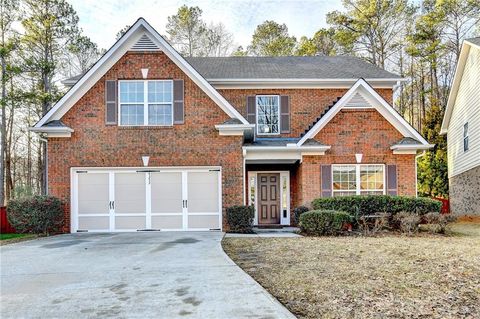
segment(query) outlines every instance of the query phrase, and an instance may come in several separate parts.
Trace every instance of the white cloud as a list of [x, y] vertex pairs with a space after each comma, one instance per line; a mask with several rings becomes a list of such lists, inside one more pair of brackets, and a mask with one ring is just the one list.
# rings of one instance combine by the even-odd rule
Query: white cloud
[[340, 0], [248, 0], [189, 0], [183, 1], [170, 0], [70, 0], [80, 19], [80, 25], [88, 36], [101, 47], [107, 49], [114, 43], [116, 33], [126, 25], [132, 25], [139, 17], [143, 17], [162, 34], [164, 34], [168, 16], [175, 14], [181, 5], [198, 6], [203, 10], [203, 17], [206, 22], [223, 22], [229, 31], [233, 33], [237, 43], [245, 46], [249, 43], [256, 26], [266, 20], [273, 20], [279, 23], [284, 23], [288, 26], [290, 33], [299, 38], [304, 35], [311, 36], [320, 28], [326, 26], [325, 16], [328, 12], [342, 8]]

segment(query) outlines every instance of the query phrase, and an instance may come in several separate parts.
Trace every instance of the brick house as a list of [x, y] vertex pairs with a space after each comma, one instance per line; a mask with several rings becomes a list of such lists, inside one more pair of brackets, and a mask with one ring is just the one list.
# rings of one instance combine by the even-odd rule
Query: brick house
[[255, 205], [255, 225], [290, 225], [293, 207], [310, 204], [313, 198], [357, 194], [381, 194], [416, 195], [415, 157], [417, 152], [432, 146], [392, 108], [393, 88], [403, 79], [353, 57], [261, 57], [183, 58], [143, 19], [139, 19], [87, 73], [64, 81], [71, 88], [32, 129], [48, 139], [48, 192], [67, 202], [65, 231], [134, 231], [148, 229], [173, 230], [201, 230], [224, 229], [226, 225], [224, 215], [226, 207], [245, 204]]

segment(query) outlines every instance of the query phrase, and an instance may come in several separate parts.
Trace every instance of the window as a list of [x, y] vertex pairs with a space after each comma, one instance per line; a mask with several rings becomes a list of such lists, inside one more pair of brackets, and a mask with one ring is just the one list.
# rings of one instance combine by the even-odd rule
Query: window
[[173, 97], [173, 84], [171, 80], [137, 81], [129, 81], [119, 81], [119, 109], [120, 125], [131, 126], [151, 125], [154, 126], [167, 126], [173, 124], [173, 109], [172, 105]]
[[385, 172], [384, 165], [380, 164], [351, 164], [347, 165], [332, 165], [332, 188], [333, 196], [365, 195], [378, 195], [385, 194]]
[[257, 134], [262, 135], [272, 135], [279, 134], [280, 130], [279, 119], [279, 95], [260, 95], [256, 97], [257, 126]]
[[332, 187], [333, 192], [333, 196], [342, 196], [355, 195], [357, 187], [356, 176], [356, 165], [334, 165], [333, 168], [333, 189]]
[[464, 124], [463, 131], [463, 148], [464, 152], [468, 151], [469, 147], [469, 143], [468, 128], [468, 122]]

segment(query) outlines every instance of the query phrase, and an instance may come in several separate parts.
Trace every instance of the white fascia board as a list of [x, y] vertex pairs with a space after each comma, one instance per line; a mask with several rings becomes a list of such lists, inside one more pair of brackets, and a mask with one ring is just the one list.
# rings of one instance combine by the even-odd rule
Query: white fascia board
[[67, 127], [39, 127], [41, 128], [35, 127], [29, 127], [28, 130], [34, 132], [42, 133], [57, 132], [73, 132], [75, 131], [71, 128]]
[[243, 146], [243, 150], [248, 151], [270, 152], [268, 151], [276, 152], [289, 152], [294, 151], [298, 152], [307, 151], [316, 151], [323, 152], [328, 150], [332, 147], [330, 146], [324, 145], [326, 146], [300, 146], [302, 147], [294, 146], [296, 147], [288, 146]]
[[253, 124], [235, 124], [225, 125], [221, 124], [219, 125], [215, 125], [215, 127], [219, 132], [220, 135], [225, 136], [233, 136], [244, 135], [244, 132], [248, 130], [253, 130], [255, 125]]
[[399, 114], [363, 79], [359, 79], [325, 115], [312, 127], [296, 145], [300, 146], [307, 140], [314, 137], [343, 107], [358, 90], [362, 89], [366, 93], [366, 97], [369, 101], [385, 118], [388, 121], [405, 137], [411, 137], [418, 140], [422, 145], [429, 145], [429, 143]]
[[154, 29], [141, 17], [94, 65], [50, 110], [34, 127], [40, 127], [50, 120], [59, 120], [88, 90], [117, 62], [146, 31], [152, 35], [153, 40], [170, 59], [198, 85], [224, 112], [232, 118], [238, 118], [243, 124], [248, 124], [245, 118], [214, 88], [177, 52], [164, 40], [158, 32]]
[[[474, 46], [472, 43], [465, 40], [462, 46], [460, 56], [457, 64], [449, 96], [447, 103], [444, 116], [441, 127], [440, 134], [443, 135], [448, 133], [448, 128], [453, 110], [456, 99], [465, 67], [466, 62], [468, 55], [470, 51], [470, 46]], [[477, 45], [475, 48], [480, 49]]]
[[[358, 79], [296, 79], [258, 79], [260, 78], [252, 79], [231, 79], [211, 78], [206, 80], [216, 88], [219, 89], [257, 89], [262, 88], [267, 89], [290, 88], [302, 89], [317, 88], [350, 88]], [[404, 78], [382, 78], [378, 79], [367, 79], [368, 82], [372, 84], [375, 88], [387, 88], [391, 89], [396, 86], [400, 82], [405, 82], [408, 80]]]
[[428, 144], [424, 145], [425, 144], [419, 145], [418, 144], [416, 145], [401, 144], [391, 145], [390, 149], [395, 150], [427, 150], [432, 148], [436, 145], [432, 144]]

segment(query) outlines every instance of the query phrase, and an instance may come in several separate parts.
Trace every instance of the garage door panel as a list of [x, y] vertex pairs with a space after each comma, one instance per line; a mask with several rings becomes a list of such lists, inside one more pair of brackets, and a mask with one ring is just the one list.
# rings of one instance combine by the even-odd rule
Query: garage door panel
[[109, 173], [87, 174], [80, 173], [82, 174], [78, 174], [78, 215], [87, 214], [109, 214]]
[[155, 229], [169, 230], [170, 229], [182, 229], [183, 227], [183, 216], [181, 215], [175, 216], [177, 215], [172, 215], [168, 216], [152, 216], [152, 228]]
[[193, 213], [208, 212], [219, 212], [218, 176], [218, 172], [188, 172], [188, 211]]
[[115, 214], [145, 214], [146, 210], [146, 188], [145, 173], [117, 173], [115, 176]]
[[109, 228], [109, 217], [107, 216], [103, 217], [97, 216], [82, 216], [78, 218], [78, 229], [83, 230], [108, 230]]
[[115, 229], [118, 230], [130, 230], [145, 229], [146, 225], [146, 217], [144, 216], [116, 216], [115, 219]]
[[170, 173], [151, 173], [151, 210], [153, 214], [158, 213], [182, 213], [182, 173], [180, 172], [174, 172]]
[[74, 206], [77, 220], [72, 222], [72, 229], [96, 231], [134, 231], [148, 228], [166, 230], [184, 230], [217, 229], [221, 228], [220, 216], [221, 212], [219, 182], [219, 171], [200, 170], [196, 168], [178, 171], [144, 172], [136, 172], [111, 169], [110, 171], [90, 170], [77, 174], [75, 180], [78, 184], [71, 187], [77, 187]]
[[219, 221], [219, 216], [217, 215], [189, 215], [188, 218], [188, 228], [191, 229], [216, 229], [220, 228]]

